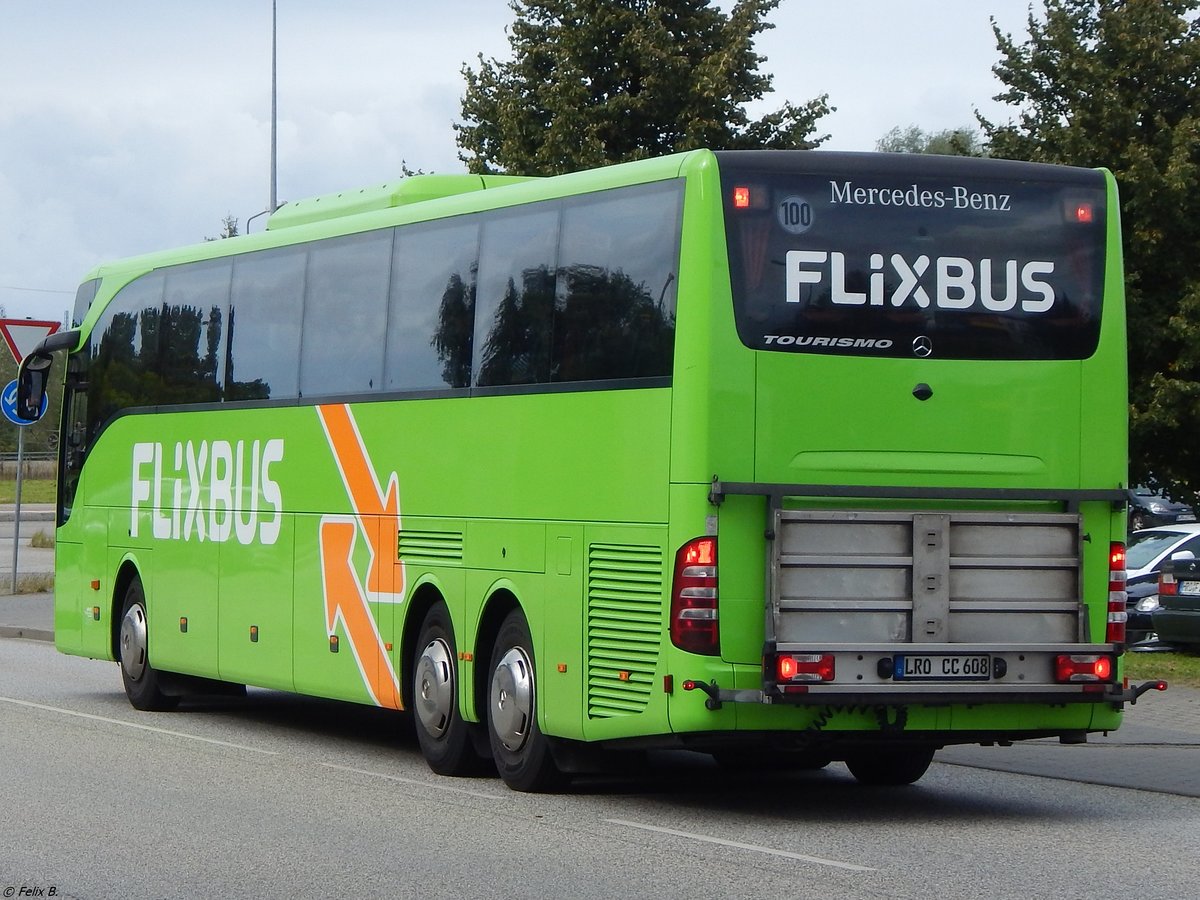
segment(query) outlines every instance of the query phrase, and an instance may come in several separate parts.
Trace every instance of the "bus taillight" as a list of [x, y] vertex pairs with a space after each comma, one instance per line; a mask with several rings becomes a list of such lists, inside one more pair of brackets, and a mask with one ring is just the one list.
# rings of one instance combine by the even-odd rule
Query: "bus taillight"
[[672, 588], [670, 628], [671, 641], [676, 647], [697, 654], [718, 655], [720, 651], [717, 578], [717, 543], [715, 537], [695, 538], [683, 545], [676, 554]]
[[780, 682], [832, 682], [835, 677], [835, 657], [831, 654], [781, 654], [777, 659], [777, 673]]
[[1113, 657], [1108, 655], [1058, 655], [1055, 661], [1055, 678], [1058, 683], [1097, 682], [1113, 682], [1115, 663]]
[[1126, 589], [1127, 574], [1126, 569], [1126, 546], [1120, 542], [1113, 542], [1110, 546], [1110, 562], [1107, 625], [1105, 641], [1111, 643], [1124, 644], [1126, 639], [1127, 607], [1128, 596]]

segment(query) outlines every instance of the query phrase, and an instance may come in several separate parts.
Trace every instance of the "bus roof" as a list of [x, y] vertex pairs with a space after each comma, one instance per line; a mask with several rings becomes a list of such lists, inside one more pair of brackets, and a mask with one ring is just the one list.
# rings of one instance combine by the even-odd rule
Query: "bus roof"
[[388, 209], [444, 197], [533, 180], [528, 177], [496, 175], [452, 175], [422, 174], [378, 186], [338, 192], [304, 199], [283, 205], [270, 216], [266, 227], [268, 231], [384, 209]]

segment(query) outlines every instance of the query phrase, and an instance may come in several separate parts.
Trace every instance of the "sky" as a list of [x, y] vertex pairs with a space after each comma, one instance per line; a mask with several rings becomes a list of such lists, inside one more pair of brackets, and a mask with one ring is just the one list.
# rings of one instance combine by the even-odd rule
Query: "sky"
[[[0, 0], [0, 305], [8, 316], [62, 320], [84, 275], [106, 260], [192, 243], [217, 235], [227, 214], [245, 223], [270, 203], [271, 0]], [[464, 172], [452, 126], [460, 118], [464, 63], [478, 69], [478, 57], [508, 59], [506, 28], [514, 14], [504, 0], [278, 0], [278, 199], [295, 199], [396, 180], [403, 166], [442, 173]], [[755, 116], [826, 93], [837, 111], [819, 122], [828, 150], [870, 150], [892, 127], [914, 125], [930, 131], [973, 125], [975, 109], [993, 121], [1009, 121], [1017, 112], [991, 99], [1004, 88], [990, 71], [999, 58], [990, 19], [1019, 39], [1025, 36], [1030, 0], [783, 0], [755, 47], [766, 59], [760, 70], [774, 76], [774, 92], [750, 109]]]

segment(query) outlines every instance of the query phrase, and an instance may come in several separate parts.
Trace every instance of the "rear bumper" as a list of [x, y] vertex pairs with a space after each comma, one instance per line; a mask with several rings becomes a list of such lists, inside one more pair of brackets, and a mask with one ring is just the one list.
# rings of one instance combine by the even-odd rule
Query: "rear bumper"
[[1154, 612], [1152, 618], [1153, 628], [1160, 640], [1169, 643], [1200, 644], [1200, 611], [1191, 611], [1160, 608]]
[[[684, 690], [699, 690], [708, 696], [709, 704], [738, 703], [804, 706], [934, 706], [1000, 704], [1119, 704], [1135, 701], [1141, 692], [1112, 680], [1082, 680], [1066, 682], [1056, 681], [1056, 662], [1060, 657], [1083, 658], [1109, 657], [1114, 679], [1119, 653], [1117, 645], [1098, 644], [905, 644], [883, 643], [841, 647], [786, 645], [768, 645], [764, 652], [763, 679], [759, 688], [749, 689], [693, 680], [683, 683]], [[775, 658], [786, 655], [832, 659], [832, 679], [825, 681], [782, 681], [775, 675]], [[984, 673], [973, 677], [938, 676], [941, 663], [985, 659]], [[905, 676], [906, 661], [932, 661], [931, 673]]]

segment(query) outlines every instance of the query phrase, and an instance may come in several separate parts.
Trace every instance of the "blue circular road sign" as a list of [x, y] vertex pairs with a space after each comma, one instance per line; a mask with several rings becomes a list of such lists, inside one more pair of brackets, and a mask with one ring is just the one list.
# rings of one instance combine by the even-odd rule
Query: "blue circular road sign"
[[[34, 424], [34, 422], [26, 420], [17, 415], [16, 409], [17, 405], [17, 381], [14, 379], [7, 384], [0, 396], [0, 411], [11, 423], [22, 427]], [[44, 395], [40, 414], [44, 415], [48, 407], [48, 395]]]

